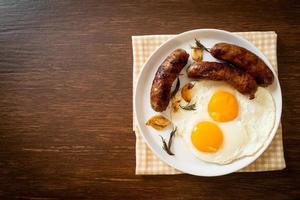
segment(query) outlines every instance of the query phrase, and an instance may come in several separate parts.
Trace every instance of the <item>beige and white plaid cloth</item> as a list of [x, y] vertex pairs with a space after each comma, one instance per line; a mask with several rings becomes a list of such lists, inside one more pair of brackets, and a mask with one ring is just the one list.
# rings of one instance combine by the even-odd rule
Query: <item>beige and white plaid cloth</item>
[[[133, 130], [135, 131], [136, 139], [136, 174], [140, 175], [169, 174], [180, 174], [181, 172], [171, 167], [159, 159], [148, 147], [141, 136], [136, 123], [135, 114], [133, 114]], [[133, 56], [133, 93], [134, 95], [138, 76], [144, 63], [154, 50], [155, 50], [164, 42], [175, 35], [148, 35], [146, 36], [132, 36]], [[282, 140], [282, 128], [281, 124], [271, 144], [265, 152], [254, 162], [240, 171], [241, 172], [250, 172], [263, 171], [280, 170], [285, 168], [285, 163]], [[277, 34], [271, 30], [267, 32], [236, 32], [235, 35], [241, 36], [249, 41], [262, 51], [269, 60], [277, 73], [277, 56], [276, 52], [277, 44]]]

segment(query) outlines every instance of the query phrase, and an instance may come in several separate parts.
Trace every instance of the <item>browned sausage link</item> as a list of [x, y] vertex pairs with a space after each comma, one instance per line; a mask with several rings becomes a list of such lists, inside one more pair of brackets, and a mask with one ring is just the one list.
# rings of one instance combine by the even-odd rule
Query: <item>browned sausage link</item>
[[171, 93], [171, 88], [174, 81], [177, 77], [180, 72], [186, 64], [188, 60], [189, 55], [185, 50], [181, 49], [176, 49], [178, 50], [173, 51], [163, 62], [158, 69], [155, 75], [155, 77], [152, 84], [151, 92], [150, 97], [151, 95], [151, 105], [154, 110], [158, 112], [160, 112], [164, 111], [167, 107], [169, 103], [171, 96], [170, 91]]
[[187, 70], [187, 74], [189, 78], [198, 79], [205, 79], [214, 80], [225, 81], [231, 85], [235, 88], [241, 93], [244, 94], [248, 94], [250, 95], [250, 99], [254, 98], [254, 95], [257, 89], [257, 84], [253, 77], [247, 73], [226, 63], [208, 62], [200, 62], [192, 64]]
[[214, 45], [214, 46], [210, 51], [213, 56], [218, 59], [226, 61], [245, 71], [255, 78], [256, 82], [260, 85], [263, 86], [271, 85], [274, 79], [274, 76], [272, 72], [268, 67], [258, 56], [246, 49], [238, 46], [226, 43], [218, 43]]

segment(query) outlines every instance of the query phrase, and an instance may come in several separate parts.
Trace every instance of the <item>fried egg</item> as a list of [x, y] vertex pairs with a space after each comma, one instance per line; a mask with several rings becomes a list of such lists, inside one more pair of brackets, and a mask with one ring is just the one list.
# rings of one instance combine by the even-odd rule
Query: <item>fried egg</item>
[[[204, 161], [221, 164], [227, 164], [244, 157], [254, 155], [264, 144], [268, 138], [274, 125], [275, 119], [275, 105], [271, 94], [264, 88], [259, 87], [255, 95], [254, 99], [250, 100], [249, 97], [241, 94], [236, 90], [224, 82], [211, 81], [207, 80], [202, 80], [194, 83], [194, 86], [190, 89], [191, 101], [186, 103], [179, 90], [172, 100], [171, 119], [173, 123], [177, 128], [177, 132], [182, 138], [193, 154], [198, 158]], [[176, 110], [174, 104], [179, 104]], [[194, 104], [194, 107], [188, 106]]]

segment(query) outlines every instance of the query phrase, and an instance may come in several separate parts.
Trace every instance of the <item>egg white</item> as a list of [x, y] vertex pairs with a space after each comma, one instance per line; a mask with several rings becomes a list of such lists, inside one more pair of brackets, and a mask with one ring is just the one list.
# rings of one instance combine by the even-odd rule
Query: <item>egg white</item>
[[[227, 164], [244, 157], [254, 155], [264, 145], [270, 134], [275, 122], [275, 105], [271, 94], [264, 88], [258, 88], [254, 99], [250, 100], [249, 97], [241, 94], [235, 89], [224, 82], [202, 80], [195, 83], [191, 91], [192, 97], [190, 104], [196, 103], [196, 110], [189, 111], [179, 108], [177, 112], [171, 111], [171, 119], [173, 123], [177, 128], [178, 133], [183, 139], [193, 154], [198, 158], [204, 161], [221, 164]], [[194, 147], [191, 142], [191, 132], [196, 123], [201, 122], [202, 121], [210, 121], [218, 125], [222, 132], [224, 140], [220, 149], [214, 153], [201, 152]], [[239, 105], [239, 115], [233, 120], [229, 122], [215, 122], [209, 115], [207, 109], [208, 102], [213, 94], [220, 90], [229, 92], [235, 96]], [[183, 106], [189, 104], [181, 96], [180, 89], [172, 100], [173, 101], [181, 100], [179, 104]]]

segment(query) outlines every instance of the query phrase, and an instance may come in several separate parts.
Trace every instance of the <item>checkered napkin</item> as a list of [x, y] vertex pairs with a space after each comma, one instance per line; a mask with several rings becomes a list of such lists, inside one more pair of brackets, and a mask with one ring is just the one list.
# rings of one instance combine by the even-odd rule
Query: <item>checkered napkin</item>
[[[136, 124], [135, 113], [133, 115], [133, 130], [135, 131], [136, 139], [136, 174], [142, 175], [151, 174], [180, 174], [182, 172], [175, 169], [160, 160], [148, 147], [144, 141]], [[272, 142], [266, 151], [254, 162], [248, 166], [240, 170], [240, 172], [248, 172], [263, 171], [280, 170], [285, 168], [285, 164], [282, 140], [282, 129], [281, 123]], [[147, 36], [132, 36], [133, 56], [134, 63], [133, 64], [133, 93], [134, 95], [138, 76], [144, 63], [154, 50], [158, 48], [161, 44], [170, 38], [174, 37], [174, 35], [149, 35]], [[276, 32], [269, 32], [238, 32], [233, 34], [241, 36], [252, 43], [266, 55], [277, 73], [277, 57], [276, 53], [277, 37]]]

